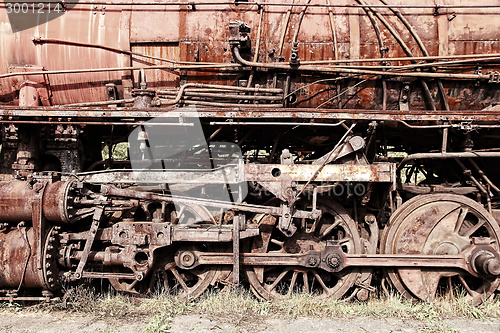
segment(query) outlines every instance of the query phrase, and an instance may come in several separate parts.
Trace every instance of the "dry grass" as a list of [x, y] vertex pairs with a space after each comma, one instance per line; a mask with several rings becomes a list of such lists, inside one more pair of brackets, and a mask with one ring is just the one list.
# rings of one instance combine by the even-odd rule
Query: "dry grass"
[[[293, 319], [306, 317], [319, 318], [389, 318], [420, 321], [426, 323], [441, 323], [445, 320], [461, 318], [466, 319], [500, 320], [500, 300], [489, 300], [479, 307], [472, 307], [465, 302], [463, 297], [453, 298], [442, 298], [431, 304], [403, 299], [399, 294], [392, 294], [388, 297], [383, 296], [373, 297], [367, 302], [350, 301], [322, 300], [306, 294], [295, 294], [286, 299], [273, 302], [258, 301], [249, 291], [237, 288], [220, 292], [208, 292], [196, 300], [180, 300], [163, 292], [148, 298], [139, 299], [114, 293], [98, 294], [88, 289], [80, 288], [68, 299], [68, 308], [63, 309], [61, 304], [42, 304], [27, 306], [2, 304], [3, 311], [67, 311], [91, 314], [100, 317], [126, 318], [147, 317], [149, 321], [143, 332], [167, 332], [171, 321], [176, 316], [182, 314], [196, 314], [227, 319], [233, 323], [244, 325], [250, 318], [254, 321], [263, 318]], [[454, 332], [440, 324], [431, 331]]]

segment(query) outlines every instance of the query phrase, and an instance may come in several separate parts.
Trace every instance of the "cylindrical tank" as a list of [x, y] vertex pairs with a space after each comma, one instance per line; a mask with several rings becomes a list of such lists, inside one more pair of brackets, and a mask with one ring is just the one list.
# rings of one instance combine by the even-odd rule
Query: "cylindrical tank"
[[[200, 0], [193, 4], [180, 5], [177, 1], [160, 5], [137, 5], [138, 1], [109, 0], [106, 4], [82, 2], [58, 18], [23, 31], [12, 33], [6, 11], [0, 9], [0, 74], [37, 70], [57, 70], [141, 66], [166, 63], [90, 46], [104, 46], [178, 61], [203, 62], [231, 62], [232, 56], [229, 44], [229, 21], [240, 20], [250, 25], [254, 52], [259, 29], [260, 7], [237, 2], [225, 5], [211, 4], [211, 0]], [[333, 59], [379, 58], [380, 52], [374, 27], [368, 15], [359, 4], [382, 5], [381, 1], [369, 0], [363, 1], [342, 0], [330, 2], [337, 7], [312, 6], [307, 9], [303, 21], [299, 24], [302, 7], [269, 5], [264, 0], [258, 60], [262, 62], [279, 61], [281, 56], [288, 60], [293, 38], [298, 28], [298, 54], [301, 61]], [[391, 0], [385, 2], [393, 6], [406, 5], [429, 6], [425, 8], [395, 8], [406, 18], [432, 56], [490, 53], [500, 52], [500, 42], [498, 37], [500, 8], [449, 8], [440, 6], [477, 5], [477, 1], [449, 0], [439, 1], [439, 6], [435, 0]], [[0, 79], [0, 101], [18, 102], [15, 94], [25, 80], [45, 84], [46, 90], [39, 92], [42, 105], [63, 104], [107, 100], [105, 83], [116, 83], [121, 94], [126, 94], [133, 82], [129, 71], [82, 74], [16, 76]], [[164, 70], [147, 71], [150, 88], [174, 87], [183, 82], [227, 83], [229, 79], [216, 73], [176, 73]], [[422, 52], [407, 28], [389, 8], [373, 8], [397, 32], [415, 56], [421, 56]], [[381, 19], [375, 18], [386, 47], [387, 58], [407, 55]], [[474, 103], [461, 96], [462, 89], [448, 94], [451, 108], [475, 107]], [[356, 107], [369, 108], [373, 106], [373, 93], [360, 94]], [[481, 5], [499, 5], [499, 0], [484, 0]], [[36, 38], [43, 40], [52, 39], [50, 43], [33, 43]], [[78, 46], [63, 42], [72, 42], [90, 44], [86, 46]], [[288, 0], [282, 3], [295, 3]], [[316, 106], [307, 104], [301, 106]]]
[[17, 288], [22, 283], [22, 287], [33, 288], [42, 288], [45, 284], [43, 275], [45, 271], [37, 269], [35, 251], [36, 253], [36, 242], [33, 228], [28, 229], [23, 227], [19, 229], [15, 228], [0, 232], [0, 287], [5, 288]]
[[[35, 190], [27, 182], [21, 181], [2, 181], [0, 184], [0, 222], [11, 222], [18, 223], [22, 221], [32, 221], [33, 203], [35, 195]], [[52, 222], [59, 223], [71, 223], [71, 215], [68, 209], [68, 194], [71, 189], [73, 182], [57, 182], [47, 184], [42, 197], [42, 204], [44, 217]]]

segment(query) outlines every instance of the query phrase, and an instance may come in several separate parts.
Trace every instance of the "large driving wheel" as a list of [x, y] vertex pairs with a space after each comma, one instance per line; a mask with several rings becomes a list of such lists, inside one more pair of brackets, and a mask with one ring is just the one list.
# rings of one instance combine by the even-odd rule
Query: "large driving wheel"
[[[305, 253], [311, 250], [320, 251], [325, 248], [327, 241], [334, 241], [339, 244], [345, 253], [361, 253], [361, 242], [355, 222], [339, 204], [329, 200], [325, 200], [318, 203], [318, 207], [324, 213], [319, 221], [308, 221], [304, 220], [298, 221], [299, 229], [292, 237], [286, 237], [277, 229], [277, 218], [267, 215], [259, 215], [254, 217], [254, 221], [260, 224], [260, 235], [253, 240], [251, 253], [287, 253], [294, 254]], [[311, 268], [292, 266], [255, 266], [246, 270], [247, 277], [253, 291], [257, 297], [267, 300], [278, 299], [296, 292], [305, 292], [320, 298], [341, 298], [354, 284], [360, 272], [358, 269], [345, 269], [337, 273], [328, 272], [318, 268]]]
[[[499, 247], [500, 228], [493, 216], [480, 204], [464, 196], [452, 194], [429, 194], [415, 197], [403, 204], [393, 215], [381, 241], [381, 253], [392, 254], [409, 254], [454, 255], [459, 254], [466, 250], [472, 243], [474, 237], [483, 237], [482, 241], [487, 240], [497, 252]], [[462, 290], [470, 304], [478, 305], [490, 296], [500, 284], [500, 278], [487, 276], [475, 277], [463, 270], [443, 268], [411, 268], [388, 269], [387, 273], [394, 286], [407, 298], [414, 297], [432, 303], [439, 291], [446, 292]]]

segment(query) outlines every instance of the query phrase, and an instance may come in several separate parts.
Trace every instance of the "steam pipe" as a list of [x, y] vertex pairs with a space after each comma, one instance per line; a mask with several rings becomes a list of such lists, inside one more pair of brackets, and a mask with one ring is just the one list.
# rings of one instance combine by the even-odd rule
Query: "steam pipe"
[[[157, 57], [135, 52], [98, 44], [88, 43], [76, 42], [65, 40], [45, 38], [38, 37], [31, 39], [35, 45], [48, 44], [61, 44], [66, 45], [77, 46], [102, 49], [113, 52], [134, 56], [138, 56], [151, 59], [156, 60], [162, 61], [174, 64], [191, 65], [199, 65], [199, 62], [182, 62], [176, 61], [169, 59]], [[216, 65], [216, 63], [202, 63], [208, 65]]]
[[[280, 101], [284, 98], [281, 96], [274, 96], [252, 95], [235, 95], [227, 94], [207, 93], [203, 93], [199, 92], [199, 93], [187, 91], [184, 92], [184, 96], [200, 97], [207, 98], [229, 99], [238, 100], [263, 100], [276, 101]], [[169, 95], [175, 94], [175, 92], [169, 93], [171, 92], [162, 92], [162, 94]]]
[[500, 152], [453, 152], [445, 153], [442, 152], [438, 153], [418, 153], [409, 155], [402, 160], [399, 164], [397, 169], [399, 170], [410, 161], [414, 160], [423, 159], [449, 159], [454, 158], [452, 159], [459, 158], [500, 158]]
[[[299, 70], [327, 73], [331, 72], [336, 73], [361, 74], [378, 76], [377, 75], [385, 76], [384, 75], [390, 76], [405, 77], [430, 78], [442, 78], [451, 79], [474, 80], [488, 80], [491, 76], [482, 74], [463, 74], [441, 73], [432, 73], [416, 72], [404, 73], [389, 71], [364, 70], [339, 67], [326, 67], [306, 66], [302, 65]], [[241, 57], [238, 47], [233, 47], [233, 54], [236, 60], [241, 64], [245, 66], [254, 67], [270, 68], [275, 69], [290, 70], [294, 69], [289, 64], [281, 63], [259, 63], [247, 61]]]
[[[190, 105], [212, 106], [213, 107], [231, 107], [236, 108], [245, 106], [245, 104], [227, 103], [216, 102], [198, 101], [191, 100], [187, 100], [182, 102], [182, 103]], [[283, 108], [283, 104], [251, 104], [252, 109], [253, 108]], [[163, 100], [161, 101], [162, 105], [163, 105]]]
[[[370, 9], [363, 7], [363, 9], [368, 16], [370, 20], [376, 34], [379, 45], [379, 50], [381, 57], [382, 58], [386, 58], [386, 52], [387, 50], [383, 41], [379, 27], [373, 15], [373, 13]], [[382, 110], [386, 111], [387, 107], [387, 83], [385, 79], [383, 79], [382, 82]], [[362, 4], [362, 0], [356, 0], [358, 3]], [[387, 68], [387, 66], [384, 67]]]
[[[403, 40], [399, 34], [379, 12], [372, 8], [373, 7], [368, 6], [368, 9], [374, 13], [375, 15], [383, 24], [389, 31], [409, 57], [413, 57], [412, 52]], [[436, 110], [435, 104], [427, 84], [423, 79], [420, 79], [420, 83], [421, 83], [426, 97], [433, 111], [437, 111]], [[367, 4], [362, 0], [356, 0], [363, 5]], [[415, 62], [415, 59], [410, 61]]]

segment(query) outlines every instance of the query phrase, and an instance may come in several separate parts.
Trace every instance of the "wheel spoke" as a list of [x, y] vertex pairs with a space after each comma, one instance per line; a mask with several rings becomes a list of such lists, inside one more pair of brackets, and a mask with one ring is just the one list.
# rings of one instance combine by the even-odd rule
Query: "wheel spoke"
[[162, 271], [162, 274], [164, 286], [164, 287], [167, 292], [170, 288], [169, 282], [168, 275], [166, 271]]
[[309, 283], [308, 278], [307, 272], [303, 272], [302, 275], [303, 275], [304, 285], [304, 290], [306, 293], [310, 293]]
[[321, 234], [320, 239], [322, 239], [324, 238], [338, 226], [342, 221], [342, 219], [338, 218], [340, 219], [335, 219], [334, 223], [330, 226]]
[[283, 247], [284, 243], [283, 241], [280, 241], [276, 239], [271, 239], [270, 242], [277, 245], [281, 247]]
[[289, 289], [287, 294], [290, 295], [291, 295], [294, 289], [296, 282], [298, 274], [298, 272], [296, 271], [294, 271], [292, 276]]
[[471, 288], [470, 288], [465, 280], [462, 275], [458, 275], [460, 281], [463, 286], [466, 290], [467, 292], [470, 296], [474, 296], [474, 293]]
[[290, 270], [284, 270], [276, 279], [273, 284], [269, 287], [269, 290], [274, 290], [277, 285], [284, 277], [289, 271]]
[[461, 210], [458, 218], [456, 223], [454, 232], [457, 233], [458, 233], [463, 224], [464, 221], [467, 214], [469, 210], [468, 207], [461, 207]]
[[176, 268], [172, 268], [171, 271], [176, 279], [179, 283], [181, 286], [185, 291], [187, 294], [189, 291], [189, 289], [184, 280], [179, 273]]
[[463, 236], [464, 237], [469, 237], [473, 234], [481, 227], [486, 223], [486, 220], [483, 219], [475, 225], [469, 229], [467, 231]]
[[314, 275], [318, 282], [321, 286], [323, 289], [325, 293], [329, 293], [329, 289], [325, 284], [323, 280], [320, 276], [316, 271], [314, 271]]
[[353, 239], [346, 237], [344, 238], [343, 238], [337, 241], [339, 244], [343, 244], [348, 243]]

